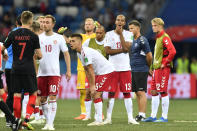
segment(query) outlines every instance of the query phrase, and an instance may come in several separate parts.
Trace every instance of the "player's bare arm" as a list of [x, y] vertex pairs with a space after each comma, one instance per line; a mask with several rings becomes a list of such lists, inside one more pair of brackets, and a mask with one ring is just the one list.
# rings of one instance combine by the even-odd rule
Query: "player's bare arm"
[[111, 49], [111, 47], [107, 46], [106, 45], [105, 50], [108, 55], [115, 55], [121, 53], [123, 53], [123, 49]]
[[149, 67], [151, 66], [152, 62], [152, 53], [150, 52], [149, 51], [146, 55], [146, 60]]
[[86, 75], [87, 78], [89, 83], [91, 95], [91, 96], [93, 99], [95, 94], [96, 94], [95, 79], [95, 75], [94, 70], [92, 64], [85, 66], [84, 67]]
[[123, 52], [129, 52], [131, 45], [131, 43], [130, 42], [126, 42], [124, 39], [123, 34], [122, 35], [123, 29], [122, 28], [118, 28], [117, 27], [116, 32], [120, 37], [120, 41], [122, 46]]
[[71, 64], [70, 55], [68, 51], [64, 52], [64, 58], [66, 63], [67, 69], [66, 75], [66, 79], [69, 81], [71, 77]]
[[39, 49], [35, 49], [35, 56], [37, 60], [40, 60], [42, 57], [42, 53], [40, 47]]

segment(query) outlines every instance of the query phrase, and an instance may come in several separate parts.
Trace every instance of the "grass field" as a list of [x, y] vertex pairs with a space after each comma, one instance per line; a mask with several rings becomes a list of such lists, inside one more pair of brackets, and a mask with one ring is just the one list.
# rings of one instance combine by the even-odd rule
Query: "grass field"
[[[98, 127], [97, 126], [93, 127], [87, 127], [86, 125], [91, 122], [93, 121], [91, 120], [86, 122], [78, 120], [74, 120], [73, 118], [80, 114], [79, 101], [77, 100], [58, 100], [58, 109], [55, 121], [55, 125], [56, 131], [111, 131], [197, 131], [197, 99], [192, 99], [194, 100], [171, 100], [170, 102], [169, 115], [169, 122], [165, 123], [145, 123], [141, 122], [140, 125], [128, 125], [127, 122], [127, 116], [126, 111], [123, 100], [116, 100], [115, 103], [112, 118], [113, 124], [111, 125], [106, 125]], [[7, 131], [11, 130], [5, 127], [5, 122], [4, 118], [0, 118], [0, 131]], [[138, 115], [137, 114], [137, 105], [136, 100], [133, 100], [134, 110], [134, 116]], [[40, 131], [41, 129], [44, 125], [34, 125], [35, 129], [35, 131]], [[149, 99], [148, 103], [147, 112], [147, 116], [151, 115], [150, 114], [150, 105], [151, 101]], [[106, 114], [106, 102], [104, 102], [104, 114]], [[158, 119], [161, 115], [161, 108], [160, 106], [158, 114]], [[92, 105], [92, 109], [94, 108]]]

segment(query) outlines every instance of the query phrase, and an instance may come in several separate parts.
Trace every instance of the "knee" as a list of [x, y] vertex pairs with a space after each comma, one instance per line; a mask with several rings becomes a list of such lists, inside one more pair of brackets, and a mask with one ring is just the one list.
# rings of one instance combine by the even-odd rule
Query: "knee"
[[156, 90], [151, 90], [151, 95], [153, 96], [157, 96], [158, 94]]
[[131, 98], [131, 94], [129, 93], [123, 93], [124, 98]]
[[115, 93], [113, 92], [109, 92], [108, 94], [108, 98], [115, 98]]
[[159, 94], [161, 94], [161, 98], [162, 97], [168, 96], [168, 93], [167, 92], [163, 92]]
[[40, 101], [42, 102], [40, 103], [45, 103], [47, 101], [47, 97], [41, 97]]

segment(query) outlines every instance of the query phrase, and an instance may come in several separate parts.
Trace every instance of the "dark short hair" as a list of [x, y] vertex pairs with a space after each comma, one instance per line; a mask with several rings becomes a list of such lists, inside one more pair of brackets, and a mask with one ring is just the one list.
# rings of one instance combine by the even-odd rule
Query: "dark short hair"
[[72, 39], [72, 37], [76, 37], [80, 39], [81, 40], [83, 40], [82, 36], [79, 34], [72, 34], [71, 37]]
[[63, 33], [64, 36], [69, 37], [72, 35], [72, 32], [68, 27]]
[[16, 25], [21, 26], [22, 26], [21, 19], [21, 14], [17, 16], [16, 21]]
[[141, 27], [141, 26], [140, 22], [136, 20], [131, 20], [133, 21], [129, 22], [129, 25], [134, 25], [139, 27], [140, 29]]

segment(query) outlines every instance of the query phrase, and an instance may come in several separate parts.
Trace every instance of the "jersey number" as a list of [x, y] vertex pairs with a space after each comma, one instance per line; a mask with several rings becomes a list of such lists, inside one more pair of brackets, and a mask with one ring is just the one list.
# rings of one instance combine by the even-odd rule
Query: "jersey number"
[[51, 52], [52, 50], [52, 46], [50, 45], [45, 45], [45, 51], [47, 52]]
[[56, 89], [56, 85], [50, 85], [50, 92], [56, 92], [57, 88]]
[[121, 49], [122, 47], [121, 42], [117, 42], [116, 45], [117, 43], [117, 49]]
[[22, 49], [20, 55], [19, 60], [22, 60], [24, 52], [25, 46], [26, 48], [26, 43], [18, 43], [21, 47], [22, 45]]
[[127, 91], [130, 91], [131, 89], [131, 83], [126, 83], [125, 86]]

